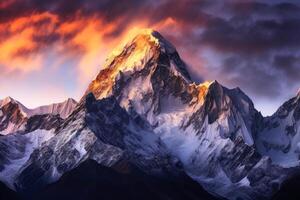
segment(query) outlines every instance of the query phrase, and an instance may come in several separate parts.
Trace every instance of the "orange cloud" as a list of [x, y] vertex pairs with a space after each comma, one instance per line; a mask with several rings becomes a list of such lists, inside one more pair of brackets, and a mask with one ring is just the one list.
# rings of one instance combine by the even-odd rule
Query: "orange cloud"
[[106, 23], [101, 20], [101, 18], [92, 17], [88, 18], [79, 18], [73, 21], [68, 21], [61, 24], [57, 32], [62, 35], [68, 35], [73, 34], [71, 38], [66, 42], [68, 43], [63, 43], [66, 51], [72, 50], [76, 53], [80, 52], [78, 56], [79, 60], [77, 67], [80, 75], [78, 80], [83, 84], [82, 86], [84, 89], [91, 80], [96, 76], [100, 69], [104, 66], [105, 60], [108, 56], [111, 51], [117, 47], [123, 47], [128, 40], [132, 39], [138, 32], [142, 28], [147, 27], [147, 22], [142, 22], [131, 24], [133, 25], [128, 24], [128, 28], [116, 36], [114, 34], [118, 29], [119, 26], [122, 21], [121, 19], [110, 23]]
[[[115, 28], [114, 24], [109, 24], [105, 26], [103, 24], [100, 20], [93, 19], [83, 20], [82, 23], [85, 26], [79, 31], [75, 35], [69, 42], [71, 45], [81, 47], [82, 51], [80, 60], [78, 64], [78, 68], [81, 73], [81, 79], [91, 79], [95, 74], [98, 70], [102, 59], [103, 61], [103, 56], [107, 54], [108, 42], [103, 39], [104, 35], [112, 32]], [[62, 30], [67, 31], [71, 30], [75, 28], [75, 24], [67, 24], [67, 26], [62, 25]]]
[[34, 29], [30, 28], [19, 32], [19, 33], [9, 37], [8, 39], [1, 43], [0, 44], [1, 53], [0, 56], [0, 66], [7, 68], [9, 71], [16, 70], [26, 71], [35, 70], [39, 68], [41, 64], [41, 56], [39, 55], [32, 55], [24, 57], [18, 56], [16, 56], [17, 53], [22, 50], [23, 51], [29, 51], [35, 48], [35, 44], [32, 42], [31, 37], [34, 31]]
[[41, 70], [44, 66], [44, 62], [47, 58], [49, 51], [54, 52], [56, 59], [60, 61], [55, 63], [61, 63], [65, 59], [75, 58], [78, 62], [76, 67], [79, 75], [78, 79], [81, 84], [85, 88], [89, 81], [94, 77], [104, 64], [106, 58], [111, 51], [117, 47], [123, 47], [127, 41], [133, 38], [137, 34], [141, 28], [148, 28], [172, 30], [178, 27], [178, 23], [172, 18], [165, 19], [153, 24], [146, 20], [142, 19], [129, 23], [120, 32], [119, 28], [126, 19], [120, 18], [108, 23], [104, 21], [98, 16], [81, 16], [79, 12], [72, 18], [67, 20], [63, 20], [58, 16], [49, 12], [43, 12], [17, 18], [9, 22], [0, 24], [0, 32], [8, 34], [0, 37], [0, 48], [2, 53], [0, 55], [0, 68], [7, 72], [14, 71], [19, 71], [25, 73], [37, 70]]
[[[54, 27], [58, 20], [56, 16], [46, 12], [41, 14], [35, 14], [30, 16], [18, 18], [12, 21], [0, 24], [0, 30], [3, 34], [5, 32], [7, 36], [0, 40], [0, 47], [1, 51], [0, 58], [0, 68], [4, 68], [4, 70], [8, 72], [17, 70], [22, 72], [26, 72], [40, 69], [42, 65], [43, 55], [39, 53], [35, 53], [35, 50], [39, 48], [40, 46], [39, 42], [34, 40], [35, 36], [45, 35], [46, 36], [53, 32]], [[46, 20], [44, 27], [40, 23], [37, 28], [37, 24]], [[25, 56], [21, 55], [25, 53]]]

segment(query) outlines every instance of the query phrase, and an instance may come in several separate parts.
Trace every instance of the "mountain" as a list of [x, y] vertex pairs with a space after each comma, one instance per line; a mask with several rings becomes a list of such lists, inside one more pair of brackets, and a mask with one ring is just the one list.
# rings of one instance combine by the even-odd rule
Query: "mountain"
[[283, 104], [272, 116], [268, 117], [264, 120], [264, 125], [263, 129], [257, 138], [257, 148], [259, 152], [263, 155], [269, 156], [273, 162], [281, 166], [288, 167], [294, 167], [299, 166], [300, 146], [300, 94], [298, 91], [298, 94]]
[[[207, 198], [189, 189], [194, 187], [188, 176], [199, 184], [212, 195], [229, 199], [269, 199], [280, 190], [280, 186], [297, 173], [297, 142], [299, 114], [299, 95], [284, 104], [273, 116], [265, 118], [256, 110], [252, 101], [240, 88], [228, 89], [217, 81], [209, 81], [199, 84], [192, 82], [185, 63], [180, 57], [175, 47], [156, 31], [145, 29], [126, 44], [124, 48], [114, 52], [108, 59], [104, 67], [90, 84], [80, 101], [75, 107], [72, 101], [66, 102], [63, 106], [55, 105], [39, 108], [33, 116], [19, 103], [1, 107], [3, 119], [18, 125], [15, 133], [0, 137], [0, 148], [5, 150], [0, 152], [0, 180], [12, 189], [22, 194], [37, 194], [42, 195], [56, 192], [60, 192], [75, 180], [85, 180], [85, 172], [90, 166], [101, 174], [105, 171], [104, 180], [108, 181], [107, 190], [100, 193], [107, 196], [112, 186], [120, 187], [125, 199], [129, 195], [141, 195], [140, 190], [150, 195], [149, 190], [161, 197], [176, 199], [177, 195], [168, 193], [176, 188], [178, 197], [195, 199]], [[113, 169], [120, 163], [125, 163], [121, 169], [127, 171], [127, 165], [135, 170], [126, 177]], [[186, 189], [178, 186], [181, 179], [190, 187]], [[137, 190], [134, 194], [129, 191], [132, 184]], [[164, 177], [170, 178], [172, 184], [166, 184]], [[103, 180], [99, 177], [95, 182], [101, 184]], [[83, 185], [74, 184], [74, 189]], [[117, 182], [121, 179], [125, 181], [124, 184]], [[84, 195], [76, 190], [75, 194]], [[138, 185], [134, 181], [141, 181]]]
[[[276, 175], [269, 174], [264, 167], [268, 161], [257, 152], [254, 145], [254, 138], [262, 122], [263, 118], [260, 113], [256, 111], [252, 102], [239, 88], [227, 89], [216, 81], [208, 82], [198, 85], [192, 82], [188, 74], [186, 65], [179, 56], [175, 48], [162, 37], [158, 32], [146, 30], [132, 40], [132, 42], [128, 43], [120, 54], [111, 59], [87, 89], [86, 94], [91, 92], [99, 99], [110, 96], [115, 97], [120, 105], [129, 113], [137, 114], [150, 123], [156, 135], [159, 135], [173, 155], [179, 158], [188, 174], [203, 185], [209, 191], [233, 199], [238, 197], [245, 198], [264, 195], [271, 196], [274, 191], [269, 179], [277, 179]], [[270, 178], [261, 181], [252, 176], [259, 169]], [[250, 178], [256, 185], [252, 188]], [[260, 188], [264, 188], [265, 192], [261, 193]]]
[[63, 119], [60, 115], [65, 116], [72, 112], [77, 103], [74, 100], [70, 99], [61, 103], [44, 106], [33, 109], [29, 109], [19, 102], [10, 97], [8, 97], [0, 101], [0, 135], [7, 135], [5, 136], [0, 136], [0, 179], [11, 188], [15, 188], [12, 183], [16, 174], [29, 158], [34, 150], [42, 145], [42, 143], [54, 136], [54, 130], [62, 123]]
[[23, 104], [16, 100], [10, 97], [6, 97], [6, 98], [0, 101], [0, 134], [5, 135], [16, 132], [21, 131], [25, 131], [26, 124], [29, 119], [33, 119], [34, 116], [53, 115], [59, 115], [59, 117], [63, 119], [67, 117], [74, 109], [78, 102], [70, 98], [63, 102], [44, 106], [41, 106], [34, 109], [30, 109], [26, 108]]
[[38, 107], [34, 109], [31, 109], [29, 112], [31, 116], [34, 115], [51, 114], [56, 115], [58, 114], [61, 118], [65, 119], [66, 118], [71, 114], [75, 107], [76, 107], [77, 103], [74, 99], [70, 98], [68, 98], [68, 99], [60, 103], [56, 103], [48, 105]]
[[119, 106], [114, 98], [110, 98], [102, 99], [97, 101], [91, 93], [62, 124], [56, 129], [52, 138], [43, 143], [41, 147], [34, 150], [30, 157], [18, 172], [15, 177], [14, 181], [10, 184], [18, 191], [26, 192], [35, 191], [48, 184], [57, 180], [66, 172], [71, 170], [76, 167], [82, 162], [90, 158], [95, 160], [100, 164], [110, 167], [121, 159], [126, 159], [149, 174], [164, 174], [165, 171], [175, 173], [182, 170], [176, 166], [180, 166], [178, 159], [172, 157], [167, 149], [158, 136], [154, 134], [152, 129], [147, 122], [137, 117], [132, 117], [123, 109]]
[[6, 135], [8, 134], [24, 128], [24, 124], [25, 124], [27, 120], [27, 116], [25, 112], [27, 111], [25, 107], [20, 103], [9, 97], [6, 98], [0, 101], [0, 134], [2, 135]]

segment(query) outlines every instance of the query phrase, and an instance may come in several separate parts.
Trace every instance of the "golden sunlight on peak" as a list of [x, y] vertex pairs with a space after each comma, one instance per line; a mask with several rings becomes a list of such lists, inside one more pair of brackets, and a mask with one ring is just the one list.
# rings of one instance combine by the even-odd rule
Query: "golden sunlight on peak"
[[199, 102], [203, 102], [206, 95], [209, 87], [213, 82], [214, 81], [206, 81], [198, 85], [196, 85], [196, 87], [198, 91], [198, 100]]
[[121, 41], [119, 45], [111, 51], [106, 62], [105, 66], [109, 65], [113, 59], [121, 54], [126, 46], [132, 44], [133, 42], [136, 46], [135, 50], [136, 49], [139, 50], [143, 49], [146, 45], [153, 44], [154, 44], [158, 45], [159, 43], [157, 39], [152, 34], [154, 30], [149, 28], [143, 28], [133, 27], [126, 32], [126, 34], [121, 37]]
[[152, 35], [153, 31], [152, 29], [142, 29], [134, 28], [127, 32], [127, 34], [123, 38], [121, 44], [111, 52], [107, 59], [105, 64], [105, 68], [112, 67], [111, 64], [114, 63], [113, 67], [118, 74], [118, 70], [124, 72], [133, 70], [142, 67], [144, 62], [145, 63], [155, 55], [155, 49], [159, 46], [159, 42], [157, 38]]
[[200, 86], [208, 88], [214, 81], [206, 81], [200, 84], [198, 85]]
[[155, 37], [153, 35], [154, 30], [150, 28], [143, 28], [133, 27], [133, 28], [129, 30], [123, 39], [125, 43], [127, 43], [131, 41], [135, 40], [135, 38], [142, 37], [153, 40], [155, 40]]
[[120, 72], [126, 73], [130, 73], [134, 71], [139, 70], [144, 67], [145, 63], [154, 58], [158, 56], [156, 49], [159, 44], [159, 40], [152, 35], [153, 31], [152, 29], [142, 29], [134, 28], [129, 31], [122, 38], [122, 45], [120, 45], [110, 53], [103, 70], [99, 74], [96, 79], [89, 87], [88, 91], [92, 91], [97, 98], [101, 98], [106, 95], [110, 93], [116, 79]]

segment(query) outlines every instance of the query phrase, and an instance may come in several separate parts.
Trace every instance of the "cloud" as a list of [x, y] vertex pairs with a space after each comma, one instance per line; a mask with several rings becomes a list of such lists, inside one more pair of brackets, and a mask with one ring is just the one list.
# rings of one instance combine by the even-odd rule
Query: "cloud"
[[54, 30], [55, 23], [57, 23], [57, 20], [55, 16], [47, 12], [42, 14], [35, 14], [30, 16], [22, 17], [16, 19], [12, 21], [0, 24], [0, 30], [1, 34], [0, 45], [1, 52], [0, 57], [0, 65], [1, 69], [5, 72], [19, 71], [26, 72], [34, 70], [38, 70], [42, 66], [43, 56], [42, 54], [35, 54], [38, 50], [42, 48], [45, 42], [42, 42], [41, 38], [47, 38]]

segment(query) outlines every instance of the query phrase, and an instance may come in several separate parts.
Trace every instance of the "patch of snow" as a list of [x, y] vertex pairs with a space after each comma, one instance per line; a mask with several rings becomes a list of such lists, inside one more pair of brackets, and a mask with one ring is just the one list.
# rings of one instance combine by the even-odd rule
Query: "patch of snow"
[[[290, 167], [294, 167], [300, 164], [299, 158], [300, 150], [299, 152], [300, 136], [300, 122], [294, 122], [293, 115], [293, 110], [287, 117], [282, 119], [278, 119], [277, 117], [270, 121], [270, 123], [276, 123], [279, 125], [276, 127], [266, 127], [263, 131], [258, 134], [257, 141], [257, 149], [262, 155], [269, 156], [274, 163], [286, 168]], [[294, 127], [296, 131], [294, 136], [287, 133], [287, 127]]]
[[7, 135], [11, 133], [12, 133], [18, 129], [18, 127], [16, 126], [17, 125], [11, 122], [9, 122], [9, 123], [6, 129], [5, 129], [1, 131], [0, 130], [0, 135]]
[[[15, 189], [13, 184], [16, 176], [21, 168], [26, 162], [29, 158], [34, 149], [39, 148], [42, 144], [50, 139], [54, 136], [53, 130], [41, 130], [39, 129], [24, 135], [20, 134], [12, 134], [3, 138], [5, 143], [5, 140], [8, 146], [9, 144], [9, 150], [8, 157], [10, 164], [5, 165], [3, 171], [1, 171], [0, 176], [0, 180], [6, 184], [6, 185], [12, 189]], [[24, 152], [20, 152], [20, 149], [15, 146], [13, 142], [10, 141], [20, 142], [24, 143], [25, 147], [25, 148]], [[17, 157], [17, 158], [13, 155], [17, 153], [22, 155], [21, 158]], [[11, 158], [9, 157], [11, 154]]]

